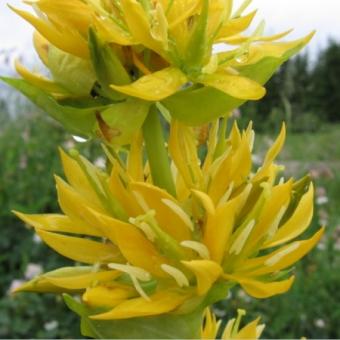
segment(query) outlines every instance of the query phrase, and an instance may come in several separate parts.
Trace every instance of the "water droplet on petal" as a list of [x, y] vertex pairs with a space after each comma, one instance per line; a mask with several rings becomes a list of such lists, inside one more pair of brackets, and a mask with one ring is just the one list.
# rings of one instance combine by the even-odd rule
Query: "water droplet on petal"
[[72, 136], [75, 141], [79, 143], [84, 143], [88, 141], [88, 139], [78, 136], [72, 135], [74, 136]]

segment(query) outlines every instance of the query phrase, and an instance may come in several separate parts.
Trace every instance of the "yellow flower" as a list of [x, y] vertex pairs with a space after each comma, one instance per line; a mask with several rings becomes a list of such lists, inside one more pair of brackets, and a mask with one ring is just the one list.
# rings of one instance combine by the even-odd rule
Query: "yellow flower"
[[[242, 317], [247, 313], [244, 310], [238, 309], [238, 314], [236, 319], [234, 318], [228, 321], [222, 333], [221, 339], [225, 340], [234, 339], [259, 339], [265, 327], [264, 323], [259, 325], [260, 317], [245, 326], [239, 330]], [[220, 329], [221, 324], [221, 320], [217, 322], [216, 317], [210, 309], [207, 309], [205, 313], [204, 319], [204, 323], [201, 332], [201, 339], [217, 339], [218, 333]]]
[[311, 250], [322, 236], [323, 228], [306, 240], [293, 240], [305, 231], [311, 221], [313, 210], [313, 187], [309, 180], [276, 179], [281, 167], [273, 163], [284, 142], [285, 131], [284, 126], [278, 138], [269, 150], [261, 167], [256, 172], [252, 171], [251, 152], [255, 134], [250, 126], [242, 133], [235, 124], [229, 136], [225, 138], [225, 126], [216, 122], [211, 127], [205, 160], [202, 165], [197, 155], [197, 142], [194, 130], [173, 121], [169, 145], [176, 187], [176, 196], [172, 195], [154, 185], [148, 171], [148, 166], [143, 163], [143, 148], [138, 135], [131, 145], [126, 164], [106, 150], [113, 169], [109, 172], [101, 171], [73, 150], [69, 156], [61, 150], [61, 155], [67, 182], [56, 176], [59, 204], [64, 214], [29, 215], [17, 213], [19, 217], [32, 226], [45, 243], [63, 256], [88, 265], [60, 269], [42, 275], [18, 289], [28, 291], [81, 292], [84, 304], [94, 308], [101, 308], [101, 312], [90, 317], [96, 320], [123, 319], [172, 313], [182, 313], [202, 307], [206, 298], [217, 286], [224, 285], [225, 289], [239, 283], [249, 295], [259, 298], [264, 298], [286, 292], [292, 284], [294, 276], [285, 271]]
[[[137, 98], [144, 101], [159, 102], [176, 118], [190, 124], [201, 124], [226, 114], [247, 100], [257, 100], [265, 96], [264, 84], [281, 64], [307, 44], [312, 35], [292, 42], [277, 42], [291, 31], [267, 37], [263, 36], [264, 26], [262, 22], [249, 37], [242, 34], [251, 24], [256, 12], [243, 15], [250, 2], [247, 0], [239, 9], [233, 10], [232, 0], [145, 0], [141, 1], [133, 0], [112, 1], [100, 0], [38, 0], [25, 2], [37, 11], [37, 16], [19, 9], [12, 9], [37, 29], [35, 36], [35, 46], [40, 57], [51, 72], [52, 80], [30, 71], [18, 63], [16, 67], [19, 74], [29, 83], [51, 95], [58, 100], [77, 97], [84, 102], [84, 97], [98, 97], [118, 101], [124, 100], [127, 96]], [[217, 43], [227, 46], [228, 52], [214, 52], [214, 47]], [[205, 109], [207, 102], [212, 102], [208, 114]], [[43, 105], [45, 110], [51, 110], [47, 105]], [[24, 91], [20, 88], [25, 94], [33, 91]]]

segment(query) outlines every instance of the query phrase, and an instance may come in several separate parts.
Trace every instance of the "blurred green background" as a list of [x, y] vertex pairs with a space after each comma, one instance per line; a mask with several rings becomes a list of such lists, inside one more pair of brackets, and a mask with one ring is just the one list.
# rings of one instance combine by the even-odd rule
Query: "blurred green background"
[[[315, 214], [310, 234], [321, 225], [327, 225], [326, 235], [316, 249], [296, 266], [296, 282], [289, 293], [266, 300], [254, 300], [240, 290], [233, 290], [227, 300], [215, 306], [218, 316], [226, 319], [234, 316], [237, 308], [248, 309], [247, 321], [259, 316], [267, 324], [263, 338], [340, 338], [340, 328], [338, 324], [340, 317], [340, 272], [339, 268], [340, 230], [340, 45], [330, 41], [328, 47], [319, 54], [315, 62], [310, 63], [308, 55], [300, 55], [283, 66], [267, 86], [268, 94], [261, 102], [244, 104], [234, 115], [242, 127], [252, 120], [257, 133], [254, 164], [258, 165], [278, 132], [282, 121], [287, 121], [289, 132], [284, 151], [280, 157], [280, 162], [286, 166], [286, 175], [297, 177], [309, 172], [316, 183]], [[66, 148], [75, 146], [98, 164], [102, 162], [97, 146], [77, 143], [56, 124], [16, 94], [3, 86], [0, 90], [8, 91], [0, 98], [0, 212], [1, 226], [0, 249], [0, 338], [80, 338], [78, 319], [66, 307], [59, 296], [30, 294], [9, 295], [9, 291], [21, 282], [43, 271], [51, 270], [69, 262], [47, 248], [10, 211], [14, 209], [29, 213], [58, 212], [53, 174], [62, 174], [57, 148], [58, 144]]]

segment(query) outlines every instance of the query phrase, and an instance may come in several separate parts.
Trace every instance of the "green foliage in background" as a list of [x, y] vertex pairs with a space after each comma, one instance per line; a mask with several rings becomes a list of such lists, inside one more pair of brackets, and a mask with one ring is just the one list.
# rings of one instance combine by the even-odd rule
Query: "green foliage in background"
[[[61, 298], [57, 296], [42, 296], [34, 294], [20, 294], [12, 297], [7, 293], [14, 280], [24, 279], [25, 273], [31, 264], [42, 266], [43, 270], [47, 271], [70, 263], [65, 259], [49, 249], [33, 237], [33, 232], [25, 228], [22, 222], [17, 219], [10, 211], [16, 209], [30, 213], [58, 211], [53, 173], [61, 174], [61, 165], [59, 160], [57, 147], [72, 143], [71, 136], [65, 134], [58, 125], [41, 113], [31, 114], [29, 108], [18, 117], [12, 120], [4, 111], [0, 112], [0, 159], [0, 211], [1, 227], [0, 250], [0, 288], [2, 297], [0, 301], [0, 338], [51, 338], [80, 337], [77, 317], [68, 311]], [[92, 153], [86, 145], [81, 148], [87, 154]]]
[[327, 47], [318, 54], [313, 62], [307, 53], [301, 54], [285, 63], [273, 78], [267, 83], [267, 94], [260, 102], [250, 102], [244, 105], [241, 110], [248, 113], [240, 118], [245, 121], [252, 119], [256, 124], [257, 130], [270, 131], [274, 129], [278, 129], [280, 122], [284, 120], [289, 123], [291, 132], [310, 132], [317, 131], [323, 121], [336, 122], [340, 122], [340, 116], [340, 43], [334, 41], [330, 41]]

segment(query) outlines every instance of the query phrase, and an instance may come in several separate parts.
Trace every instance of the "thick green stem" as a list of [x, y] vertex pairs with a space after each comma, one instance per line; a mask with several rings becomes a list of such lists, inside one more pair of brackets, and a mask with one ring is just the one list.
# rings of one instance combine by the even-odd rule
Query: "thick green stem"
[[143, 126], [143, 132], [150, 168], [151, 174], [154, 184], [168, 191], [171, 195], [175, 196], [176, 192], [170, 168], [170, 164], [167, 151], [165, 146], [165, 142], [162, 127], [159, 119], [157, 109], [153, 104]]

